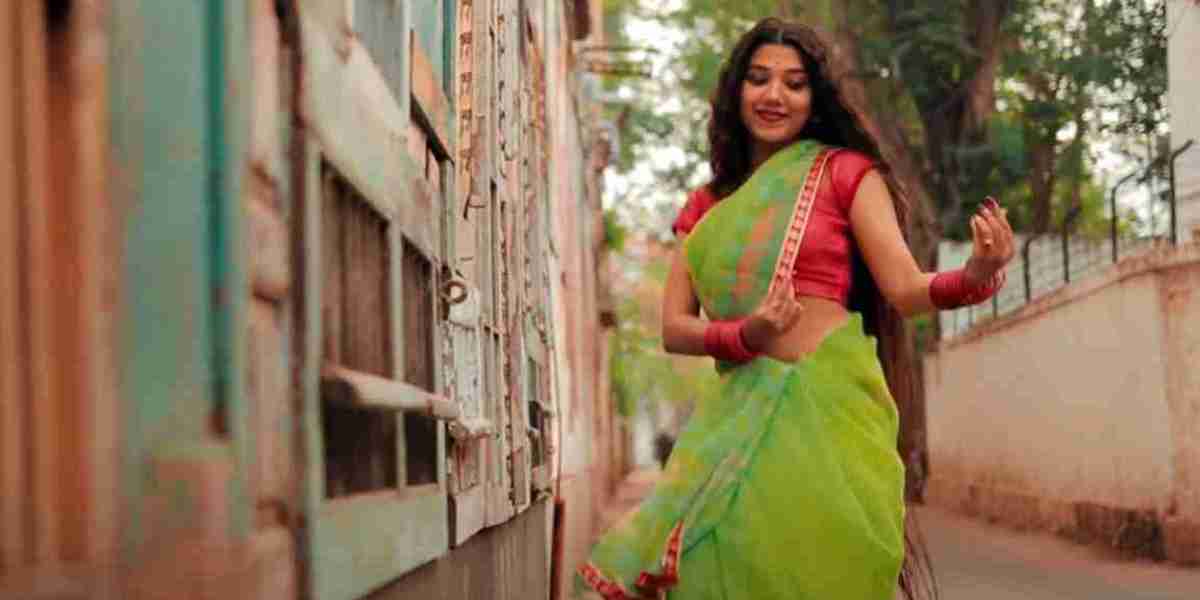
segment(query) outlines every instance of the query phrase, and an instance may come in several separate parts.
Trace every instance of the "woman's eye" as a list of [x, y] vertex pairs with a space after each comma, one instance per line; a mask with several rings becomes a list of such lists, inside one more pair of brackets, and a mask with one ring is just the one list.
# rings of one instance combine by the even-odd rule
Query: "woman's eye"
[[807, 80], [800, 79], [802, 80], [795, 80], [787, 82], [788, 87], [793, 90], [801, 90], [805, 88], [808, 84]]
[[766, 75], [758, 73], [751, 73], [747, 75], [746, 80], [753, 85], [760, 85], [764, 84], [768, 81], [768, 77]]

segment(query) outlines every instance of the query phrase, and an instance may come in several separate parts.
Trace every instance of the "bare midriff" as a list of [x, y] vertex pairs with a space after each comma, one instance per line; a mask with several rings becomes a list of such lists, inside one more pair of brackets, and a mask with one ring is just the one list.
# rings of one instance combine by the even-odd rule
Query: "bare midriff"
[[763, 352], [767, 356], [785, 362], [797, 362], [816, 351], [824, 340], [847, 321], [849, 313], [843, 305], [835, 300], [820, 297], [802, 296], [797, 299], [803, 308], [801, 315], [789, 330], [774, 339]]

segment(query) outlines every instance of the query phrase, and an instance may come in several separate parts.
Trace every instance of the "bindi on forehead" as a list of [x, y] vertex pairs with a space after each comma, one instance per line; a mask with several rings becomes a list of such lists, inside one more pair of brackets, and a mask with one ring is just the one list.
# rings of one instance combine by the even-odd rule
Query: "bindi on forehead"
[[753, 70], [780, 71], [791, 74], [796, 73], [801, 74], [805, 73], [804, 65], [795, 49], [789, 46], [768, 45], [761, 47], [754, 52], [749, 68]]

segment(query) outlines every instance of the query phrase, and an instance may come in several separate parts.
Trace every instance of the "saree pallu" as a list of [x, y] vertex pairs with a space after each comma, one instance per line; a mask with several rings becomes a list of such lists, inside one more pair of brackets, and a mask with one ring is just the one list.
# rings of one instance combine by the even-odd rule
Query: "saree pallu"
[[[607, 599], [648, 598], [735, 600], [892, 600], [903, 556], [903, 467], [896, 450], [898, 416], [876, 354], [876, 341], [864, 332], [861, 316], [852, 313], [845, 324], [828, 336], [813, 353], [792, 364], [764, 356], [740, 365], [720, 363], [720, 392], [694, 408], [651, 495], [601, 538], [576, 580]], [[773, 285], [790, 285], [790, 275], [829, 150], [804, 140], [776, 153], [736, 192], [711, 209], [687, 237], [684, 247], [695, 292], [710, 319], [730, 319], [749, 314]]]

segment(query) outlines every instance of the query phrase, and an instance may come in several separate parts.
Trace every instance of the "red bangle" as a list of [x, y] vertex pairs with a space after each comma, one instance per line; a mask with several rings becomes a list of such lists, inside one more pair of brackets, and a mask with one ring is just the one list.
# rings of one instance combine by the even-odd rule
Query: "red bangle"
[[1005, 271], [999, 271], [981, 286], [969, 286], [966, 280], [965, 270], [959, 269], [954, 271], [942, 272], [936, 274], [930, 284], [929, 293], [933, 305], [939, 309], [946, 310], [979, 303], [989, 299], [1003, 286], [1006, 280]]
[[732, 321], [713, 321], [707, 326], [704, 336], [704, 348], [706, 353], [716, 359], [740, 363], [747, 362], [756, 358], [758, 354], [748, 349], [745, 344], [742, 335], [742, 331], [745, 319]]

